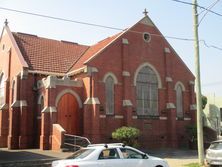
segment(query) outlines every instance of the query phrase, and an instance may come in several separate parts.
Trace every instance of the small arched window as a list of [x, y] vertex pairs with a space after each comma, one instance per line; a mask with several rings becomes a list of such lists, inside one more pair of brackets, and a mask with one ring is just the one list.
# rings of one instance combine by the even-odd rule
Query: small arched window
[[156, 75], [154, 71], [148, 66], [144, 66], [138, 73], [136, 80], [136, 93], [137, 109], [137, 113], [138, 115], [157, 116], [158, 114], [158, 80]]
[[3, 74], [0, 74], [0, 105], [1, 107], [4, 103], [4, 89], [5, 91], [4, 87]]
[[12, 91], [11, 100], [12, 104], [15, 100], [15, 96], [16, 98], [15, 93], [15, 80], [13, 80], [12, 83], [11, 91]]
[[182, 118], [183, 116], [183, 89], [181, 85], [179, 83], [176, 88], [176, 108], [177, 118]]
[[106, 114], [110, 115], [114, 114], [114, 80], [112, 76], [108, 76], [105, 81], [105, 90], [106, 106]]

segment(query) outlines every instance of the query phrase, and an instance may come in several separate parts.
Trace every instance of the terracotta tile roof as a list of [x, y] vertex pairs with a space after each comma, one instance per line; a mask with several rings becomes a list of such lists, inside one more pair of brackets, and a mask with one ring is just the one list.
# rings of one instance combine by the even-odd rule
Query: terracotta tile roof
[[13, 33], [13, 35], [20, 50], [25, 60], [29, 66], [30, 71], [31, 70], [42, 71], [48, 72], [65, 73], [78, 61], [81, 56], [89, 47], [90, 46], [81, 45], [74, 43], [62, 41], [57, 41], [55, 40], [38, 37], [34, 35], [25, 34], [21, 33]]
[[89, 60], [91, 58], [101, 51], [104, 48], [114, 41], [121, 33], [119, 33], [115, 35], [107, 38], [101, 41], [96, 44], [91, 46], [81, 57], [73, 66], [70, 70], [70, 72], [74, 70], [78, 69], [84, 66], [85, 61]]

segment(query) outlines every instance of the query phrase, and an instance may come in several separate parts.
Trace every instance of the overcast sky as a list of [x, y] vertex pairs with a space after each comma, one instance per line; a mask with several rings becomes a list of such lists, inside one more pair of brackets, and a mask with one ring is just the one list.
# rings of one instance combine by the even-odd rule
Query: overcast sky
[[[56, 17], [82, 22], [89, 23], [124, 29], [132, 26], [144, 16], [142, 12], [146, 7], [149, 16], [160, 30], [164, 36], [173, 37], [186, 38], [193, 39], [193, 25], [192, 6], [176, 2], [172, 0], [87, 0], [4, 0], [0, 0], [0, 23], [3, 27], [5, 18], [8, 19], [11, 31], [28, 33], [52, 39], [72, 41], [77, 43], [90, 45], [119, 32], [119, 31], [80, 24], [50, 19], [3, 10], [2, 8], [6, 8]], [[201, 69], [202, 91], [203, 95], [212, 94], [216, 96], [222, 96], [222, 50], [206, 47], [201, 41], [200, 46]], [[213, 45], [222, 48], [222, 17], [210, 12], [203, 11], [199, 8], [199, 21], [206, 13], [206, 15], [199, 25], [199, 38], [205, 40], [208, 45]], [[167, 39], [178, 54], [193, 73], [194, 73], [194, 49], [192, 41], [186, 41], [167, 38]], [[199, 0], [197, 4], [207, 8], [219, 0]], [[220, 1], [210, 10], [212, 10], [222, 15], [222, 1]], [[182, 0], [185, 2], [192, 3], [192, 0]]]

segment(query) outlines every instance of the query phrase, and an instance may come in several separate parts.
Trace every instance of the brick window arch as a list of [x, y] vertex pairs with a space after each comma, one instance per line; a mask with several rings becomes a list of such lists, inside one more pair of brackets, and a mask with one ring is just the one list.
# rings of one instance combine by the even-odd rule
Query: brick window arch
[[106, 106], [106, 113], [107, 115], [111, 115], [114, 114], [114, 86], [115, 82], [114, 78], [110, 75], [106, 77], [105, 82], [105, 90]]
[[5, 94], [4, 96], [4, 89], [5, 91], [4, 86], [4, 84], [3, 77], [4, 79], [3, 75], [4, 77], [3, 73], [1, 74], [0, 75], [0, 107], [4, 104], [4, 100], [5, 96], [4, 98]]
[[153, 69], [146, 65], [141, 68], [140, 69], [137, 74], [136, 79], [136, 94], [137, 114], [143, 116], [158, 116], [158, 79], [156, 74]]

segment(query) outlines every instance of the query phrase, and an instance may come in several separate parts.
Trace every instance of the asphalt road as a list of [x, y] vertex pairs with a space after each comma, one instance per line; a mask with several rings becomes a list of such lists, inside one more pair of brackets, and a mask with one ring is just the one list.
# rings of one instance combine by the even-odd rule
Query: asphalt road
[[[28, 161], [26, 160], [32, 161], [49, 160], [64, 158], [71, 154], [71, 153], [64, 152], [48, 151], [43, 151], [38, 149], [18, 150], [14, 150], [0, 149], [0, 164], [2, 163], [16, 161]], [[168, 163], [170, 167], [184, 167], [184, 165], [198, 162], [197, 155], [197, 151], [191, 150], [180, 150], [164, 149], [160, 149], [158, 150], [142, 150], [145, 152], [149, 154], [150, 155], [159, 157], [165, 159]]]

